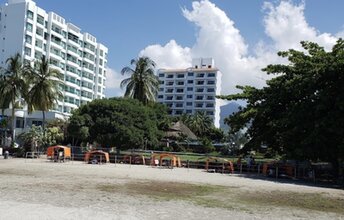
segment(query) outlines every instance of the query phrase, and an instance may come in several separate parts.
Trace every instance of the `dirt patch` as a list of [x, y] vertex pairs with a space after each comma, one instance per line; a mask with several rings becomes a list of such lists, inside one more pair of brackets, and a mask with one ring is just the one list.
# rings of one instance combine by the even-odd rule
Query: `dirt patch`
[[280, 191], [250, 192], [240, 189], [240, 187], [230, 187], [207, 185], [201, 185], [172, 182], [158, 182], [150, 181], [148, 182], [130, 182], [123, 185], [110, 185], [112, 184], [98, 186], [98, 189], [105, 192], [126, 194], [130, 196], [145, 196], [160, 200], [182, 200], [206, 207], [220, 208], [251, 211], [251, 207], [265, 209], [270, 209], [276, 207], [282, 207], [304, 209], [325, 212], [332, 212], [340, 214], [344, 214], [344, 198], [329, 196], [323, 193], [300, 193]]
[[264, 192], [246, 193], [242, 193], [236, 196], [244, 203], [255, 205], [264, 206], [272, 206], [276, 207], [279, 206], [296, 208], [305, 209], [324, 212], [332, 212], [342, 214], [344, 214], [344, 198], [334, 197], [330, 196], [326, 196], [326, 194], [320, 193], [299, 193], [291, 192], [274, 191], [270, 192]]

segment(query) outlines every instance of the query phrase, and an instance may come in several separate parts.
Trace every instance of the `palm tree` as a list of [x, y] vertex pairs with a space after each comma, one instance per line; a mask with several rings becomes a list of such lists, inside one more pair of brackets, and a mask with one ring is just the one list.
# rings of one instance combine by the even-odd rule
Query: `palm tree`
[[132, 59], [131, 64], [135, 68], [128, 67], [124, 67], [121, 71], [122, 74], [130, 74], [131, 76], [123, 80], [120, 85], [122, 89], [126, 87], [125, 95], [123, 96], [136, 99], [140, 101], [146, 105], [149, 101], [156, 101], [156, 95], [158, 91], [159, 84], [158, 77], [154, 74], [154, 70], [156, 66], [154, 61], [147, 57], [141, 57], [138, 59]]
[[206, 134], [206, 132], [210, 130], [213, 126], [213, 122], [211, 118], [207, 115], [205, 111], [197, 111], [195, 114], [189, 117], [185, 117], [185, 124], [198, 136], [202, 136]]
[[45, 137], [45, 112], [53, 108], [55, 103], [57, 103], [58, 99], [62, 97], [62, 93], [59, 89], [59, 86], [61, 83], [62, 74], [58, 70], [50, 68], [48, 59], [43, 55], [41, 59], [35, 63], [35, 67], [31, 69], [29, 76], [30, 89], [28, 93], [28, 109], [30, 114], [33, 110], [38, 110], [42, 111], [43, 117], [43, 121], [42, 125], [43, 131], [43, 137]]
[[7, 68], [4, 69], [0, 81], [0, 93], [3, 98], [2, 103], [2, 108], [7, 107], [9, 103], [11, 103], [12, 111], [11, 117], [11, 121], [12, 141], [14, 141], [15, 137], [15, 131], [14, 133], [15, 125], [14, 117], [15, 115], [15, 107], [19, 98], [26, 97], [28, 85], [24, 78], [27, 72], [27, 68], [23, 65], [21, 61], [21, 57], [19, 53], [18, 53], [11, 57], [6, 60]]

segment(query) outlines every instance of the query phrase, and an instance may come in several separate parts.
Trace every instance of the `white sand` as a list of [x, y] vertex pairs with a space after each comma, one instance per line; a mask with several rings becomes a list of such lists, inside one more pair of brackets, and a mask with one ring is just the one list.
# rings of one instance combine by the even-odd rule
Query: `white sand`
[[107, 193], [100, 190], [96, 186], [112, 184], [119, 187], [123, 184], [130, 182], [155, 181], [169, 181], [185, 183], [216, 185], [232, 187], [237, 187], [248, 192], [274, 191], [311, 192], [321, 193], [331, 196], [344, 198], [344, 191], [340, 190], [274, 182], [270, 180], [258, 180], [225, 174], [206, 173], [202, 170], [179, 168], [171, 169], [162, 169], [143, 166], [119, 164], [95, 165], [88, 165], [80, 162], [56, 163], [47, 162], [43, 160], [36, 160], [12, 159], [6, 160], [0, 159], [0, 219], [127, 219], [344, 219], [344, 217], [334, 213], [317, 212], [294, 208], [280, 208], [272, 207], [264, 210], [260, 209], [255, 212], [245, 210], [216, 208], [209, 208], [180, 200], [161, 201], [152, 199], [146, 196], [130, 195], [119, 193]]

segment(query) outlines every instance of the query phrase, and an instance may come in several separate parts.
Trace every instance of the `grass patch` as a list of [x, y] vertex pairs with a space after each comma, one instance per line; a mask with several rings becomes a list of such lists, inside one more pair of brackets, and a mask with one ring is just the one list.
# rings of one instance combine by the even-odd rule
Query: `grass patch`
[[137, 195], [152, 197], [157, 199], [166, 200], [188, 200], [196, 197], [205, 196], [209, 194], [214, 193], [218, 188], [214, 186], [202, 185], [187, 184], [170, 182], [131, 182], [123, 185], [102, 185], [98, 187], [101, 191], [116, 193], [123, 193], [134, 196]]
[[146, 196], [161, 201], [180, 200], [189, 202], [206, 207], [221, 208], [232, 210], [237, 210], [249, 212], [260, 208], [267, 209], [265, 208], [272, 209], [275, 207], [293, 208], [335, 213], [344, 214], [344, 198], [332, 197], [317, 193], [303, 193], [276, 191], [268, 192], [255, 192], [245, 191], [236, 186], [236, 188], [230, 187], [218, 186], [202, 185], [168, 182], [155, 182], [131, 182], [121, 185], [102, 185], [98, 186], [98, 189], [104, 192], [113, 193], [120, 193], [132, 196]]
[[328, 212], [332, 212], [337, 213], [344, 214], [344, 198], [335, 197], [331, 197], [324, 195], [320, 193], [301, 193], [291, 192], [273, 191], [271, 192], [258, 192], [242, 194], [238, 195], [238, 197], [242, 203], [246, 203], [248, 205], [271, 206], [272, 207], [290, 207], [317, 211]]

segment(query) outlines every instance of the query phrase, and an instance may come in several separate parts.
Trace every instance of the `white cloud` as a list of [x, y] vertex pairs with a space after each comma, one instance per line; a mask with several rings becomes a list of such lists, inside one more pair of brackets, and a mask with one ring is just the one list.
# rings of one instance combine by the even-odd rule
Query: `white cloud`
[[106, 75], [106, 97], [118, 96], [122, 96], [124, 93], [124, 89], [123, 91], [120, 87], [120, 84], [122, 80], [128, 77], [129, 76], [124, 76], [113, 69], [109, 68], [107, 68]]
[[157, 63], [159, 69], [160, 68], [176, 68], [176, 64], [178, 64], [178, 68], [185, 68], [190, 67], [191, 63], [190, 48], [186, 47], [184, 48], [181, 46], [177, 44], [175, 40], [170, 40], [167, 44], [163, 46], [159, 45], [150, 45], [140, 52], [139, 56], [148, 56]]
[[323, 46], [327, 49], [331, 49], [337, 38], [332, 35], [328, 33], [319, 33], [319, 31], [309, 25], [306, 20], [304, 13], [305, 7], [305, 2], [298, 5], [294, 5], [289, 1], [282, 1], [279, 5], [275, 6], [269, 2], [265, 2], [263, 8], [266, 13], [264, 20], [265, 30], [266, 34], [272, 38], [275, 44], [276, 49], [281, 50], [286, 50], [290, 48], [301, 49], [300, 41], [311, 41], [316, 42]]
[[[234, 85], [251, 85], [259, 87], [265, 85], [265, 79], [270, 78], [260, 70], [267, 65], [273, 63], [288, 62], [276, 55], [277, 51], [291, 49], [289, 48], [300, 49], [300, 41], [305, 40], [317, 42], [329, 50], [338, 38], [328, 33], [321, 33], [316, 29], [308, 24], [304, 15], [305, 3], [294, 4], [289, 1], [282, 1], [277, 4], [268, 3], [264, 3], [263, 8], [264, 17], [263, 22], [266, 35], [272, 39], [272, 43], [268, 44], [261, 40], [257, 45], [253, 45], [254, 50], [254, 54], [248, 54], [248, 45], [245, 41], [239, 30], [235, 27], [235, 23], [228, 17], [226, 13], [208, 0], [193, 1], [191, 10], [186, 9], [182, 9], [183, 16], [197, 27], [196, 32], [196, 43], [190, 47], [183, 47], [173, 40], [165, 45], [161, 45], [157, 44], [148, 46], [140, 52], [140, 55], [145, 55], [150, 57], [157, 62], [159, 67], [170, 68], [183, 68], [187, 66], [191, 66], [191, 59], [199, 57], [211, 57], [215, 59], [215, 65], [222, 71], [222, 94], [226, 94], [237, 92]], [[344, 33], [338, 33], [341, 37]]]

